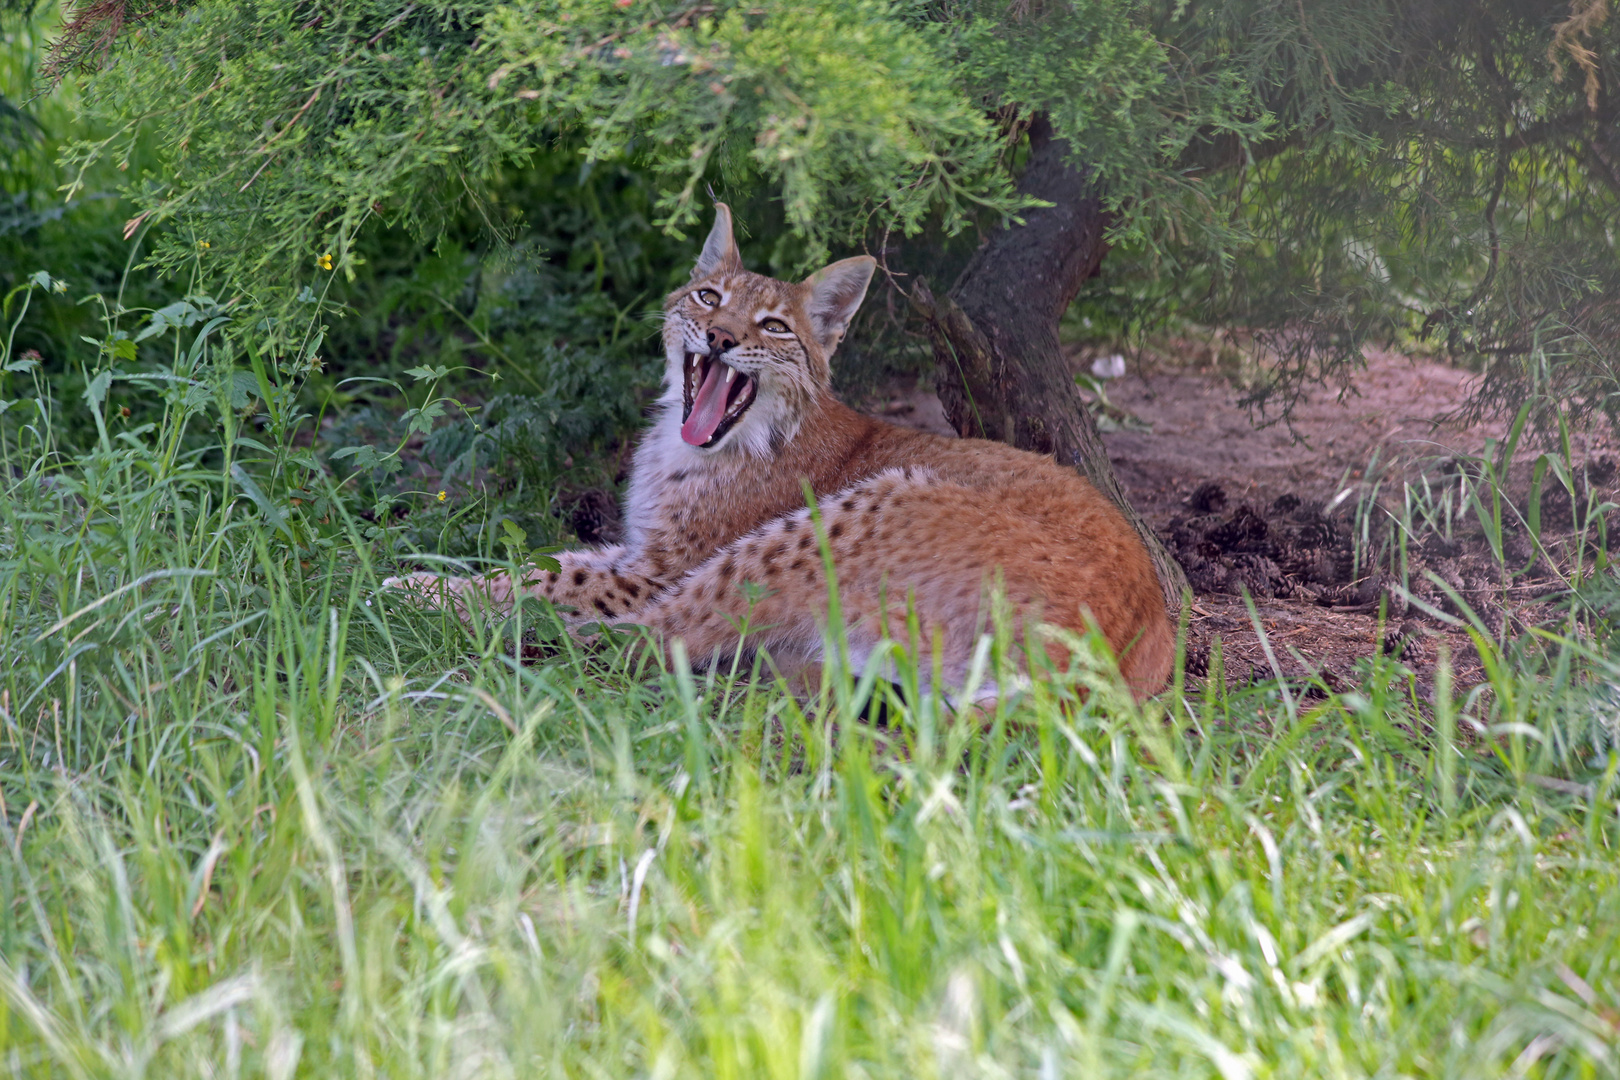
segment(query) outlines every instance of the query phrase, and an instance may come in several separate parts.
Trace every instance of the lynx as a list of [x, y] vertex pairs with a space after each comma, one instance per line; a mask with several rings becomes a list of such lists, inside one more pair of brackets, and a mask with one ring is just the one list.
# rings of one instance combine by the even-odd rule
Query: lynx
[[[944, 680], [961, 687], [986, 622], [991, 589], [1002, 591], [1019, 638], [1042, 623], [1082, 633], [1094, 622], [1118, 656], [1122, 673], [1138, 698], [1162, 688], [1171, 662], [1172, 634], [1153, 567], [1142, 543], [1117, 509], [1082, 476], [1050, 459], [990, 441], [941, 437], [873, 420], [841, 404], [830, 391], [830, 361], [867, 290], [876, 261], [863, 256], [832, 263], [799, 284], [775, 280], [744, 270], [733, 236], [730, 210], [720, 205], [689, 282], [666, 297], [662, 336], [668, 370], [656, 418], [635, 452], [625, 504], [623, 545], [563, 553], [560, 571], [531, 571], [519, 588], [575, 610], [574, 620], [643, 625], [667, 642], [680, 637], [693, 663], [704, 664], [740, 645], [763, 650], [789, 679], [814, 671], [821, 658], [829, 593], [820, 536], [830, 551], [852, 659], [859, 665], [885, 637], [905, 643], [909, 610], [919, 619], [924, 668], [935, 647], [942, 649]], [[509, 604], [515, 587], [509, 576], [451, 579], [416, 573], [387, 583], [467, 601], [475, 589], [484, 603]], [[1067, 665], [1068, 649], [1049, 633], [1043, 646], [1061, 671]], [[819, 526], [805, 501], [806, 483], [816, 496]]]

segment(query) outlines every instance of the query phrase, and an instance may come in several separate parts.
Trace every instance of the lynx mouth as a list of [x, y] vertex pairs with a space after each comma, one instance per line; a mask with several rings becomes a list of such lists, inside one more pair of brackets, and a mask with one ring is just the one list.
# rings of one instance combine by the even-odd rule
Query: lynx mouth
[[683, 390], [683, 423], [680, 434], [686, 443], [701, 448], [713, 446], [741, 419], [756, 398], [756, 383], [752, 377], [727, 364], [716, 354], [689, 353], [685, 356]]

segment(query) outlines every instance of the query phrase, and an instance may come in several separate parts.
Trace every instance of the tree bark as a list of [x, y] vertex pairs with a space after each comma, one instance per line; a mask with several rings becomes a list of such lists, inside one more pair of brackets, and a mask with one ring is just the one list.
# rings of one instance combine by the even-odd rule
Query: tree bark
[[1168, 610], [1178, 614], [1187, 583], [1184, 571], [1126, 498], [1058, 342], [1058, 322], [1086, 279], [1095, 273], [1106, 251], [1107, 216], [1095, 186], [1084, 170], [1069, 163], [1069, 145], [1053, 136], [1047, 119], [1037, 114], [1030, 131], [1030, 155], [1018, 189], [1053, 205], [1025, 212], [1023, 223], [1000, 229], [980, 248], [948, 296], [935, 297], [921, 278], [912, 290], [911, 302], [925, 321], [936, 361], [936, 385], [948, 416], [961, 436], [994, 439], [1055, 458], [1080, 470], [1099, 490], [1116, 503], [1143, 540], [1157, 570]]

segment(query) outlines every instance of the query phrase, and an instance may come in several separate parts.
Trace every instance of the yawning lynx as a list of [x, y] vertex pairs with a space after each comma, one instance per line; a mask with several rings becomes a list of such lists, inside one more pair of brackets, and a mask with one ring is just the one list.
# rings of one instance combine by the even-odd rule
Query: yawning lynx
[[[936, 637], [942, 642], [946, 683], [960, 686], [986, 622], [986, 597], [998, 577], [1020, 634], [1037, 620], [1083, 633], [1093, 619], [1120, 658], [1121, 669], [1137, 696], [1160, 689], [1171, 664], [1172, 636], [1154, 571], [1142, 543], [1115, 507], [1074, 470], [1000, 443], [946, 438], [881, 423], [846, 408], [831, 394], [829, 361], [865, 293], [876, 263], [866, 256], [836, 262], [797, 284], [746, 272], [734, 243], [729, 210], [722, 204], [689, 282], [666, 299], [663, 334], [668, 380], [655, 422], [635, 454], [626, 503], [624, 544], [562, 554], [560, 572], [531, 572], [529, 591], [575, 609], [580, 617], [645, 625], [668, 639], [682, 638], [695, 664], [738, 646], [738, 626], [747, 619], [749, 647], [766, 649], [784, 672], [819, 661], [828, 593], [816, 531], [805, 503], [804, 483], [813, 489], [833, 562], [851, 650], [858, 663], [885, 636], [905, 642], [908, 602], [920, 619], [925, 669]], [[509, 602], [513, 585], [505, 575], [465, 580], [418, 574], [388, 583], [425, 591], [480, 592], [496, 605]], [[1047, 650], [1061, 670], [1067, 663], [1067, 649], [1048, 638]]]

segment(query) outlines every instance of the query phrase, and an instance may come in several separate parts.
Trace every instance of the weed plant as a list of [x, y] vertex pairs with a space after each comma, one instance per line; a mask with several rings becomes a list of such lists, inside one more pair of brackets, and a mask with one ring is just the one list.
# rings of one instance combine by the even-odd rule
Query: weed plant
[[[1523, 449], [1534, 403], [1525, 403], [1501, 439], [1487, 439], [1479, 456], [1446, 455], [1422, 464], [1414, 478], [1405, 478], [1376, 452], [1359, 485], [1345, 488], [1341, 497], [1357, 496], [1352, 516], [1358, 570], [1365, 575], [1383, 575], [1396, 602], [1467, 631], [1485, 667], [1514, 671], [1510, 694], [1494, 706], [1499, 721], [1529, 705], [1512, 687], [1527, 680], [1587, 686], [1601, 697], [1613, 671], [1615, 576], [1609, 552], [1609, 523], [1617, 505], [1605, 497], [1603, 482], [1613, 476], [1613, 464], [1605, 460], [1582, 461], [1574, 454], [1568, 423], [1558, 423], [1551, 449], [1531, 455]], [[1512, 717], [1526, 731], [1564, 747], [1556, 757], [1566, 769], [1584, 753], [1594, 762], [1611, 752], [1620, 733], [1620, 719], [1606, 709], [1581, 707], [1552, 724], [1525, 715]], [[1433, 569], [1436, 558], [1470, 554], [1490, 572], [1464, 594], [1455, 575], [1447, 580]]]

